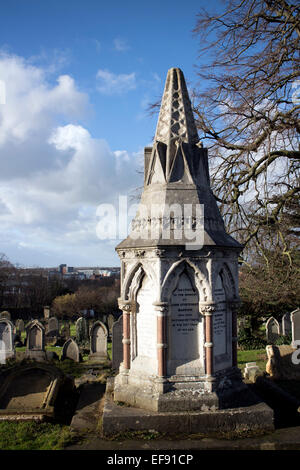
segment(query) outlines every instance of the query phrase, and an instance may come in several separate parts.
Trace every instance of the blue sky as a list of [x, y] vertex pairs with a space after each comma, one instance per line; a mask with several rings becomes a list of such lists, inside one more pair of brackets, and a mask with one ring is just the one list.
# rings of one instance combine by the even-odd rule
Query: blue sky
[[96, 207], [102, 203], [116, 203], [119, 195], [132, 194], [141, 184], [141, 177], [137, 172], [141, 167], [143, 147], [151, 143], [155, 130], [157, 116], [148, 116], [147, 105], [161, 97], [167, 72], [170, 67], [180, 67], [184, 72], [188, 84], [195, 85], [197, 80], [195, 64], [199, 63], [197, 58], [199, 45], [192, 33], [196, 23], [196, 15], [207, 2], [190, 0], [184, 3], [176, 0], [129, 1], [63, 0], [58, 1], [26, 0], [11, 0], [1, 5], [0, 32], [0, 85], [5, 86], [5, 102], [0, 103], [0, 221], [2, 228], [0, 236], [0, 250], [13, 262], [28, 266], [55, 266], [64, 262], [70, 265], [120, 265], [114, 250], [117, 240], [103, 241], [96, 237]]

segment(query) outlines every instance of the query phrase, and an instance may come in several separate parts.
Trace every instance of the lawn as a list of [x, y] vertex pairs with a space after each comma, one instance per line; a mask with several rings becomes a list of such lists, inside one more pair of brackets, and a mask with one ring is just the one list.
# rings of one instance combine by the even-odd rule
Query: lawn
[[256, 350], [238, 350], [238, 367], [243, 371], [245, 367], [246, 363], [251, 362], [256, 362], [256, 363], [262, 371], [265, 371], [267, 360], [266, 350], [264, 349], [260, 349]]
[[78, 440], [78, 436], [71, 432], [69, 426], [49, 423], [37, 423], [33, 421], [21, 422], [10, 422], [4, 421], [0, 423], [0, 450], [58, 450], [62, 449], [68, 445], [74, 443]]

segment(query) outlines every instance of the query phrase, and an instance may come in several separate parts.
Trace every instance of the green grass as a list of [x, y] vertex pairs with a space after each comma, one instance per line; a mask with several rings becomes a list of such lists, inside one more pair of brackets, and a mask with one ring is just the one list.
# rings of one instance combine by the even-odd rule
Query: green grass
[[265, 349], [260, 349], [256, 350], [239, 350], [238, 353], [238, 367], [243, 371], [246, 363], [249, 362], [255, 362], [262, 371], [265, 371], [266, 364], [267, 360], [266, 351]]
[[0, 450], [60, 450], [74, 442], [78, 439], [68, 426], [48, 423], [37, 423], [33, 421], [21, 422], [12, 422], [4, 421], [0, 423]]

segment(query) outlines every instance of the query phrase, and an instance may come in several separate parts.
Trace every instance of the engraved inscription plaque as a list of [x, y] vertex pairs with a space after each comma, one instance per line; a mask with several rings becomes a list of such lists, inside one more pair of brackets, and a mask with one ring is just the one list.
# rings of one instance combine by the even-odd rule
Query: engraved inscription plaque
[[156, 349], [156, 317], [153, 304], [154, 289], [151, 280], [146, 276], [145, 276], [137, 296], [137, 302], [138, 306], [137, 315], [137, 356], [156, 357], [157, 352]]
[[214, 290], [214, 299], [216, 303], [216, 309], [213, 316], [213, 334], [214, 354], [217, 355], [226, 354], [226, 298], [225, 293], [220, 275], [218, 275], [216, 286]]

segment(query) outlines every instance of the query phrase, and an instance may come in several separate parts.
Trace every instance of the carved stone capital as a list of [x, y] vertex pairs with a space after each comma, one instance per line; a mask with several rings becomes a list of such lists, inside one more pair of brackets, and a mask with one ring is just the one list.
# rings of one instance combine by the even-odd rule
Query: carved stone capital
[[118, 301], [118, 305], [121, 310], [125, 313], [130, 313], [132, 309], [132, 306], [130, 301], [119, 298]]
[[199, 303], [199, 312], [203, 315], [207, 316], [211, 316], [215, 310], [216, 308], [215, 304], [209, 303], [205, 304], [203, 303]]

